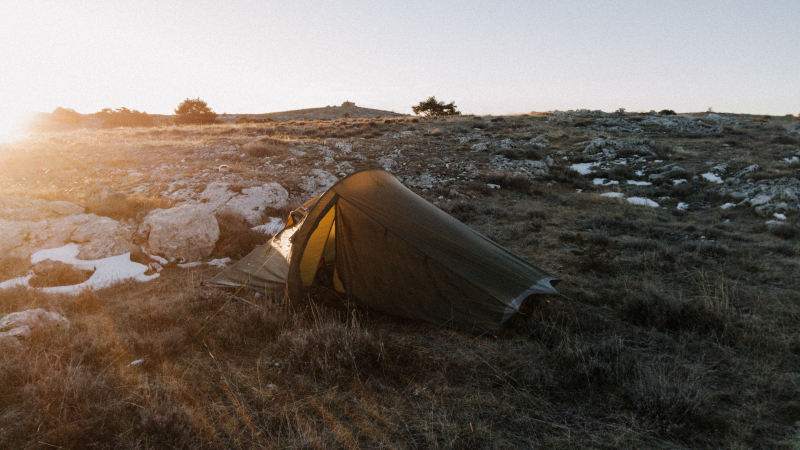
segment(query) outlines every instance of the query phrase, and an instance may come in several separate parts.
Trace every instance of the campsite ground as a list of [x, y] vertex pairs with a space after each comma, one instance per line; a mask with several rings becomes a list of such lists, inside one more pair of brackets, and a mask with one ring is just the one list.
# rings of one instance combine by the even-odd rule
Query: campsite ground
[[[797, 448], [800, 413], [800, 246], [796, 223], [800, 135], [785, 132], [792, 118], [697, 114], [692, 118], [632, 113], [607, 114], [588, 111], [500, 117], [467, 116], [434, 120], [398, 117], [291, 120], [268, 123], [73, 131], [38, 134], [20, 142], [0, 144], [0, 194], [78, 202], [97, 214], [134, 222], [150, 209], [170, 206], [218, 181], [235, 190], [274, 181], [289, 191], [291, 207], [312, 195], [303, 185], [322, 171], [336, 176], [365, 168], [385, 167], [418, 194], [561, 280], [558, 296], [529, 299], [519, 316], [494, 336], [477, 336], [427, 324], [398, 320], [336, 301], [287, 303], [281, 293], [227, 292], [200, 286], [220, 269], [167, 265], [155, 281], [126, 283], [76, 296], [49, 295], [23, 288], [0, 290], [0, 315], [39, 307], [65, 315], [73, 324], [64, 339], [35, 335], [26, 352], [0, 354], [0, 448]], [[228, 225], [213, 256], [242, 257], [261, 238], [246, 227]], [[30, 263], [0, 256], [0, 281], [25, 273]], [[120, 193], [96, 205], [90, 202], [99, 185]], [[637, 204], [629, 198], [651, 199], [658, 207]], [[769, 188], [772, 195], [764, 204], [755, 198]], [[214, 169], [223, 163], [232, 168], [225, 174]]]

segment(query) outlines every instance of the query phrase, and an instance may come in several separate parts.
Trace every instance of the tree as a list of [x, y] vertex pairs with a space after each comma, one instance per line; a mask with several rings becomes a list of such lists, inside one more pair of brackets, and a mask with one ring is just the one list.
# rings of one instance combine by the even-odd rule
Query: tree
[[417, 116], [421, 113], [425, 116], [450, 116], [459, 115], [462, 113], [456, 109], [456, 105], [452, 102], [445, 104], [435, 99], [435, 96], [432, 96], [426, 100], [421, 102], [416, 106], [412, 106], [412, 110]]
[[145, 112], [141, 112], [123, 107], [116, 110], [110, 108], [106, 108], [92, 115], [103, 120], [103, 128], [128, 127], [154, 126], [154, 117]]
[[208, 107], [207, 103], [199, 98], [193, 99], [186, 98], [174, 111], [175, 113], [175, 120], [177, 123], [194, 124], [211, 124], [216, 123], [217, 114], [213, 110]]
[[79, 123], [83, 121], [83, 117], [84, 116], [72, 109], [68, 108], [57, 107], [51, 114], [51, 120], [58, 122], [64, 123], [75, 124]]

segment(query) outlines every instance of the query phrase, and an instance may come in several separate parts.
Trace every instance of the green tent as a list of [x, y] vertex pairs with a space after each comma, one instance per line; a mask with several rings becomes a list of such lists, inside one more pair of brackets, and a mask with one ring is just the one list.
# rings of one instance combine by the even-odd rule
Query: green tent
[[249, 286], [260, 290], [286, 289], [290, 298], [301, 298], [315, 285], [325, 286], [364, 306], [389, 314], [479, 332], [492, 331], [511, 317], [531, 294], [557, 294], [551, 283], [560, 280], [540, 270], [447, 214], [406, 188], [392, 174], [379, 170], [365, 170], [342, 179], [327, 191], [292, 212], [285, 228], [269, 241], [209, 281], [211, 286]]

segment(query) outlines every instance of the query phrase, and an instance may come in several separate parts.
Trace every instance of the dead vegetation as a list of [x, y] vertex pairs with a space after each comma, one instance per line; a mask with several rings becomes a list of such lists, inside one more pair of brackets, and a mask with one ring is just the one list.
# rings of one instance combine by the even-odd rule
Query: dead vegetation
[[[641, 179], [631, 167], [619, 166], [584, 177], [570, 165], [594, 161], [574, 145], [596, 137], [597, 119], [582, 119], [583, 124], [550, 122], [548, 113], [521, 116], [442, 119], [367, 118], [155, 128], [147, 130], [101, 130], [37, 136], [24, 146], [5, 149], [0, 191], [60, 199], [81, 198], [89, 185], [106, 184], [123, 193], [138, 188], [141, 201], [134, 194], [84, 206], [99, 214], [130, 219], [165, 200], [171, 183], [202, 191], [206, 183], [224, 178], [237, 189], [276, 180], [293, 193], [294, 207], [303, 197], [295, 187], [305, 172], [323, 159], [314, 149], [344, 141], [354, 152], [336, 157], [357, 169], [379, 166], [378, 159], [401, 148], [393, 173], [413, 178], [430, 171], [446, 182], [431, 188], [414, 187], [415, 191], [473, 228], [562, 279], [559, 296], [528, 299], [517, 317], [495, 337], [470, 335], [426, 324], [398, 320], [341, 303], [306, 300], [291, 305], [280, 292], [222, 292], [199, 285], [218, 269], [168, 267], [156, 281], [131, 283], [71, 297], [20, 289], [0, 290], [0, 315], [39, 307], [62, 314], [73, 323], [64, 341], [35, 335], [26, 354], [0, 353], [0, 448], [655, 448], [796, 448], [800, 415], [800, 276], [795, 212], [784, 224], [770, 226], [750, 207], [718, 208], [729, 200], [708, 183], [672, 183], [707, 171], [707, 160], [727, 161], [730, 173], [759, 163], [753, 179], [777, 173], [797, 177], [797, 167], [780, 161], [797, 149], [762, 122], [748, 121], [713, 136], [651, 130], [658, 159], [681, 168], [653, 185], [630, 187], [628, 192], [657, 200], [665, 208], [648, 208], [601, 196], [594, 176], [621, 182]], [[213, 256], [238, 258], [263, 241], [240, 217], [220, 216], [221, 237]], [[556, 159], [546, 175], [531, 178], [511, 173], [482, 171], [497, 154], [511, 161]], [[532, 138], [547, 134], [550, 147], [471, 151], [474, 142]], [[0, 258], [2, 280], [21, 274], [28, 263]], [[172, 179], [176, 174], [200, 172], [230, 164], [227, 175], [212, 170], [199, 182]], [[481, 136], [465, 143], [454, 140], [465, 135]], [[619, 137], [625, 133], [605, 130], [603, 136]], [[676, 210], [678, 201], [690, 204], [687, 210]]]

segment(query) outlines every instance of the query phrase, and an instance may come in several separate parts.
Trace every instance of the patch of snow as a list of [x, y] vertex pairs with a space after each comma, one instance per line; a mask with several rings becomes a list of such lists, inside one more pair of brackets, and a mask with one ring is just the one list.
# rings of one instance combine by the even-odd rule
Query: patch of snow
[[571, 169], [574, 170], [583, 175], [586, 175], [592, 172], [592, 168], [600, 165], [600, 162], [594, 162], [592, 163], [579, 163], [571, 165]]
[[794, 156], [791, 158], [784, 158], [783, 161], [790, 164], [792, 163], [796, 163], [800, 162], [800, 158], [797, 157], [799, 156]]
[[34, 275], [30, 274], [29, 275], [8, 280], [0, 283], [0, 289], [7, 289], [19, 286], [27, 286], [29, 281]]
[[604, 197], [615, 198], [623, 198], [624, 196], [624, 194], [619, 192], [607, 192], [609, 193], [604, 193], [600, 195]]
[[645, 198], [639, 197], [629, 197], [631, 198], [627, 198], [627, 201], [632, 204], [637, 205], [653, 207], [659, 207], [659, 204], [651, 200]]
[[270, 217], [269, 222], [255, 227], [251, 228], [251, 230], [261, 232], [270, 236], [273, 236], [282, 230], [285, 226], [285, 222], [280, 218], [274, 217]]
[[627, 180], [627, 184], [631, 185], [642, 186], [649, 186], [653, 184], [651, 182], [632, 180]]
[[190, 268], [205, 264], [221, 268], [225, 268], [231, 261], [231, 259], [227, 257], [219, 259], [215, 259], [207, 262], [192, 262], [188, 263], [178, 264], [178, 267], [185, 268]]
[[778, 213], [774, 213], [773, 216], [777, 219], [782, 220], [786, 220], [787, 218], [784, 214]]
[[618, 185], [619, 183], [618, 181], [614, 180], [609, 180], [608, 182], [604, 181], [607, 179], [603, 178], [596, 178], [593, 180], [593, 184], [596, 185], [606, 186], [613, 185]]
[[687, 182], [687, 180], [685, 179], [676, 179], [678, 180], [673, 180], [674, 185], [678, 185]]
[[[92, 290], [107, 287], [118, 282], [130, 279], [138, 281], [148, 281], [158, 277], [158, 273], [148, 276], [144, 274], [149, 267], [130, 260], [130, 253], [97, 260], [80, 260], [76, 258], [80, 251], [80, 247], [73, 242], [62, 247], [38, 251], [31, 256], [31, 262], [35, 264], [48, 259], [62, 262], [83, 270], [93, 270], [94, 272], [87, 281], [75, 285], [37, 288], [40, 292], [51, 293], [77, 294], [87, 289]], [[28, 285], [29, 278], [23, 282], [17, 281], [11, 285]]]
[[680, 202], [679, 202], [676, 208], [676, 209], [681, 210], [683, 211], [688, 210], [689, 205], [688, 203]]
[[487, 186], [492, 189], [501, 189], [501, 186], [496, 184], [492, 184], [490, 182]]
[[725, 203], [719, 208], [724, 209], [728, 209], [732, 207], [737, 206], [733, 203]]
[[635, 173], [637, 176], [644, 176], [644, 171], [642, 170], [639, 170], [635, 171]]
[[718, 176], [714, 174], [709, 172], [710, 173], [705, 173], [701, 175], [706, 180], [720, 184], [722, 184], [723, 180]]

